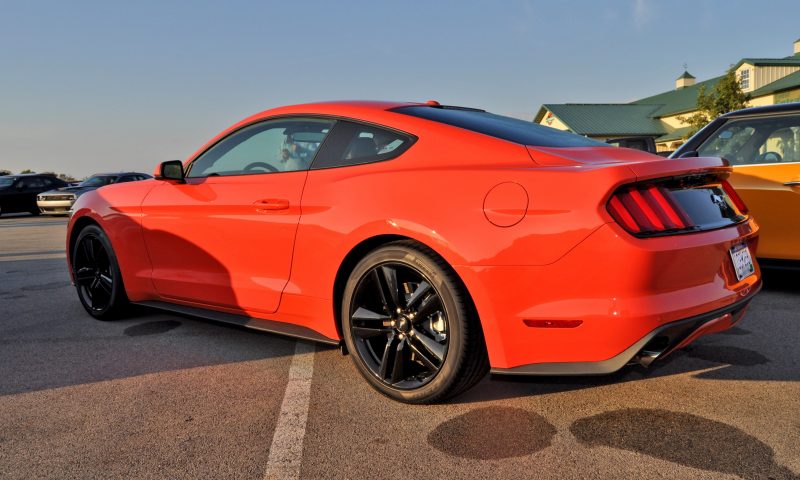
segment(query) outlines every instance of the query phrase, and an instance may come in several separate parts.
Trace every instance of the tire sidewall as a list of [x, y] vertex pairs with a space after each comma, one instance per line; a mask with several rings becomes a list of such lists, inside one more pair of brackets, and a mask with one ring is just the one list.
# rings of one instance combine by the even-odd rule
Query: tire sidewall
[[76, 272], [74, 263], [82, 240], [86, 237], [91, 235], [98, 239], [103, 245], [109, 257], [110, 271], [113, 280], [112, 291], [108, 307], [100, 311], [92, 309], [91, 305], [87, 303], [82, 292], [82, 287], [76, 283], [76, 289], [80, 302], [89, 314], [98, 319], [105, 320], [110, 319], [119, 308], [121, 304], [127, 301], [125, 294], [118, 262], [115, 253], [107, 236], [101, 228], [95, 225], [90, 225], [83, 228], [79, 233], [72, 250], [72, 268], [73, 278], [76, 278], [75, 274]]
[[[439, 397], [449, 390], [457, 380], [459, 366], [463, 363], [466, 347], [464, 328], [468, 313], [463, 303], [455, 296], [459, 294], [459, 287], [449, 280], [446, 274], [431, 257], [418, 250], [403, 246], [387, 246], [375, 250], [366, 255], [354, 268], [344, 289], [341, 314], [342, 324], [342, 333], [347, 347], [358, 370], [371, 385], [389, 397], [408, 403], [423, 403]], [[431, 381], [414, 390], [404, 390], [391, 387], [376, 377], [361, 357], [350, 329], [350, 310], [356, 288], [363, 276], [373, 268], [384, 263], [397, 263], [413, 268], [425, 277], [437, 291], [443, 304], [448, 322], [448, 346], [444, 362], [440, 370]]]

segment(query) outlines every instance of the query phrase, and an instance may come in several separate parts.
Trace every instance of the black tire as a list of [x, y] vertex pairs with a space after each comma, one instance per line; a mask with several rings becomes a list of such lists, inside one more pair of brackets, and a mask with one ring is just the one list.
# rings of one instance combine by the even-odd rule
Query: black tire
[[118, 318], [128, 311], [130, 305], [125, 290], [116, 256], [105, 232], [99, 227], [95, 225], [88, 225], [79, 232], [73, 247], [71, 259], [76, 289], [81, 303], [88, 313], [98, 320], [110, 320]]
[[357, 369], [375, 389], [387, 396], [404, 403], [425, 404], [441, 402], [470, 388], [486, 375], [489, 369], [488, 358], [479, 321], [471, 301], [460, 280], [450, 266], [431, 249], [412, 241], [400, 241], [387, 244], [370, 252], [355, 266], [344, 289], [341, 314], [343, 336]]

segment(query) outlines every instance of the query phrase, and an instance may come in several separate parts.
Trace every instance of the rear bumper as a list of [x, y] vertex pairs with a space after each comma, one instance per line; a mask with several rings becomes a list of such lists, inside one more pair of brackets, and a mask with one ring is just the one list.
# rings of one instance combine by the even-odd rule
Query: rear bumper
[[[729, 251], [738, 244], [746, 243], [753, 258], [756, 253], [758, 226], [751, 219], [733, 227], [698, 233], [646, 239], [636, 239], [614, 224], [605, 224], [556, 262], [544, 265], [490, 266], [455, 266], [464, 281], [478, 311], [492, 368], [500, 371], [533, 364], [590, 364], [606, 362], [629, 353], [626, 361], [644, 347], [634, 348], [640, 341], [666, 325], [730, 308], [751, 297], [761, 287], [761, 273], [757, 263], [753, 274], [739, 281], [736, 277]], [[525, 252], [517, 252], [518, 258], [525, 258]]]
[[674, 351], [684, 347], [703, 335], [727, 330], [737, 324], [742, 318], [753, 296], [761, 287], [760, 283], [748, 297], [727, 307], [693, 317], [668, 323], [650, 332], [621, 353], [607, 360], [596, 362], [568, 362], [536, 363], [510, 368], [492, 368], [490, 373], [508, 375], [600, 375], [609, 374], [617, 371], [626, 365], [633, 364], [648, 366], [654, 361], [665, 357]]

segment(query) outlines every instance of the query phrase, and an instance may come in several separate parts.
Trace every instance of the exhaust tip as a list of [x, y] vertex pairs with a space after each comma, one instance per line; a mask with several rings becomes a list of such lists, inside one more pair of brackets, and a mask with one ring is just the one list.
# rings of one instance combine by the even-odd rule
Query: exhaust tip
[[644, 367], [648, 367], [667, 350], [670, 344], [670, 338], [664, 335], [653, 337], [631, 360], [631, 363], [640, 365]]

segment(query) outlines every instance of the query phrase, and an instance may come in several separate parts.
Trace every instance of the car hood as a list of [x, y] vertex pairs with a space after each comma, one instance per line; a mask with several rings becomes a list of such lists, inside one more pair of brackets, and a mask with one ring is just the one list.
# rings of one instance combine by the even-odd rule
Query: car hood
[[95, 190], [100, 187], [82, 187], [79, 186], [75, 187], [64, 187], [49, 191], [40, 195], [53, 195], [58, 194], [71, 193], [76, 195], [76, 197], [81, 195], [84, 193]]

